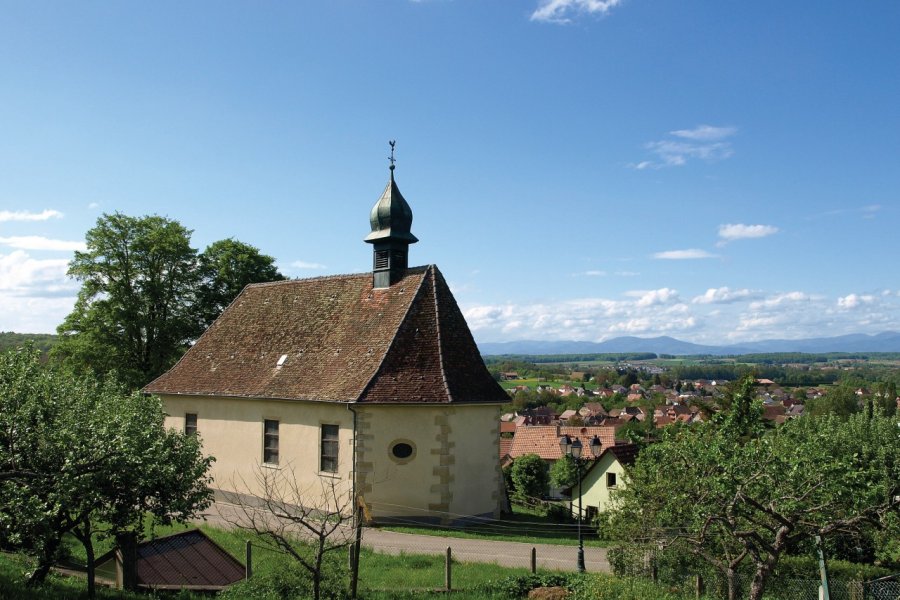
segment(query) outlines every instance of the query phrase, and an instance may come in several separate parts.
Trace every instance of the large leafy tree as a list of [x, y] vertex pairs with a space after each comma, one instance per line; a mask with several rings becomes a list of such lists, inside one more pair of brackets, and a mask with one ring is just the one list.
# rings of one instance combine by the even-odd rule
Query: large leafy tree
[[[151, 513], [164, 521], [185, 521], [210, 504], [208, 469], [212, 459], [203, 457], [198, 438], [163, 428], [164, 415], [158, 399], [123, 393], [117, 384], [92, 378], [79, 378], [41, 364], [39, 351], [21, 350], [0, 355], [0, 546], [26, 550], [36, 556], [38, 564], [30, 579], [31, 583], [41, 582], [56, 559], [63, 534], [71, 532], [86, 546], [89, 570], [89, 591], [93, 593], [93, 559], [92, 534], [141, 533], [144, 514]], [[103, 523], [103, 530], [97, 531], [97, 523]]]
[[58, 329], [61, 338], [53, 353], [75, 371], [101, 374], [113, 372], [131, 388], [141, 387], [164, 372], [176, 362], [191, 343], [221, 312], [248, 283], [285, 279], [275, 268], [272, 257], [261, 254], [256, 248], [233, 239], [212, 243], [200, 256], [190, 244], [191, 231], [177, 221], [157, 216], [133, 217], [116, 213], [103, 215], [86, 235], [86, 251], [75, 253], [68, 274], [83, 283], [75, 307]]
[[194, 290], [199, 281], [196, 251], [190, 245], [191, 232], [176, 221], [157, 216], [132, 217], [117, 213], [103, 215], [86, 235], [86, 251], [76, 252], [67, 273], [83, 283], [75, 307], [58, 330], [61, 337], [55, 353], [76, 369], [105, 373], [116, 371], [130, 387], [140, 387], [165, 371], [180, 357], [187, 345], [199, 332], [198, 322], [193, 312]]
[[729, 598], [736, 598], [735, 575], [740, 567], [749, 568], [752, 576], [749, 598], [759, 599], [780, 558], [793, 547], [818, 535], [825, 537], [887, 525], [900, 512], [900, 432], [897, 420], [877, 412], [855, 414], [843, 420], [833, 415], [792, 420], [769, 432], [758, 422], [758, 406], [751, 401], [750, 383], [745, 381], [732, 397], [729, 410], [713, 421], [676, 431], [661, 442], [645, 449], [629, 474], [627, 487], [618, 495], [617, 521], [620, 534], [653, 538], [653, 543], [691, 553], [719, 571], [729, 584]]
[[197, 294], [197, 311], [203, 327], [208, 327], [221, 313], [246, 285], [253, 283], [282, 280], [286, 278], [278, 271], [273, 257], [263, 254], [255, 247], [231, 238], [212, 243], [199, 257], [199, 266], [201, 281]]

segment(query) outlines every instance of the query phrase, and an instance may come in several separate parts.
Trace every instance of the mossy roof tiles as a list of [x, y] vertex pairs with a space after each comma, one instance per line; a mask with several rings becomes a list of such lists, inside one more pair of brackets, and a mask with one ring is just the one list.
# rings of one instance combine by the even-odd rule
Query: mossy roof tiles
[[147, 393], [370, 403], [505, 403], [508, 397], [486, 370], [463, 316], [439, 270], [434, 265], [409, 269], [402, 280], [386, 289], [373, 289], [371, 273], [248, 285], [173, 368], [145, 387]]

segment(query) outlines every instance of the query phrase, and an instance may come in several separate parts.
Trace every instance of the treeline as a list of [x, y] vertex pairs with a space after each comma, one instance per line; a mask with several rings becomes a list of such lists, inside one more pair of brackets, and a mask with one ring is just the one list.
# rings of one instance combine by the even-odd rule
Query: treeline
[[8, 332], [0, 332], [0, 353], [30, 344], [39, 350], [44, 356], [48, 353], [57, 340], [57, 336], [53, 334], [32, 334]]
[[841, 372], [836, 370], [825, 370], [815, 369], [803, 370], [772, 365], [760, 364], [755, 365], [741, 364], [704, 364], [702, 365], [682, 365], [671, 368], [670, 375], [675, 379], [723, 379], [731, 381], [750, 375], [760, 378], [770, 379], [782, 385], [793, 386], [810, 386], [830, 384], [838, 381], [841, 377]]
[[603, 362], [615, 363], [620, 362], [651, 360], [659, 358], [657, 354], [649, 352], [632, 352], [628, 353], [599, 353], [577, 354], [538, 355], [516, 354], [510, 354], [487, 356], [483, 358], [488, 366], [500, 362], [543, 363]]
[[744, 362], [758, 364], [807, 364], [826, 363], [847, 360], [871, 360], [875, 359], [892, 360], [900, 359], [900, 353], [851, 353], [833, 352], [831, 353], [760, 353], [730, 356], [730, 358]]
[[485, 363], [495, 380], [501, 380], [501, 373], [516, 372], [521, 378], [553, 380], [558, 376], [562, 376], [557, 369], [553, 369], [539, 366], [534, 363], [520, 360], [503, 360], [496, 356], [497, 360], [492, 360], [485, 359]]

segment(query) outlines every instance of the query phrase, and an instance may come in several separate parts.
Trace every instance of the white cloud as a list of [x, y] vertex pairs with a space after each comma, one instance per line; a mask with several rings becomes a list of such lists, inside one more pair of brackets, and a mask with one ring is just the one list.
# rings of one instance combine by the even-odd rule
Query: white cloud
[[85, 243], [81, 241], [75, 241], [57, 240], [39, 236], [14, 236], [12, 237], [0, 237], [0, 244], [19, 249], [28, 250], [77, 251], [75, 250], [84, 251], [86, 247]]
[[861, 295], [853, 293], [837, 299], [837, 304], [839, 308], [847, 310], [855, 309], [867, 304], [871, 304], [875, 301], [875, 297], [871, 295]]
[[290, 267], [295, 269], [306, 270], [322, 270], [328, 268], [324, 264], [317, 263], [298, 260], [290, 263]]
[[783, 293], [773, 295], [761, 301], [751, 303], [750, 310], [757, 310], [781, 306], [788, 304], [804, 302], [809, 302], [813, 300], [818, 300], [821, 298], [812, 296], [800, 291], [795, 291], [791, 292]]
[[758, 295], [748, 289], [743, 289], [733, 290], [727, 287], [709, 288], [703, 295], [697, 296], [692, 299], [692, 303], [697, 304], [728, 304], [751, 299]]
[[23, 333], [51, 333], [72, 309], [80, 284], [66, 276], [69, 260], [64, 258], [36, 259], [23, 250], [15, 250], [8, 254], [0, 254], [0, 331], [13, 331]]
[[655, 259], [675, 260], [698, 259], [715, 258], [715, 255], [701, 249], [687, 249], [683, 250], [675, 250], [659, 252], [652, 255]]
[[675, 300], [678, 298], [678, 291], [668, 288], [661, 288], [661, 289], [645, 291], [641, 290], [629, 291], [625, 293], [626, 296], [637, 297], [636, 306], [643, 307], [666, 304]]
[[666, 335], [697, 343], [722, 344], [774, 339], [793, 339], [900, 330], [900, 296], [872, 292], [849, 294], [841, 297], [821, 295], [799, 290], [769, 293], [743, 288], [731, 288], [722, 286], [684, 300], [675, 289], [632, 290], [615, 299], [595, 297], [556, 301], [507, 303], [463, 306], [465, 318], [478, 341], [506, 341], [518, 339], [598, 341], [624, 335], [647, 337]]
[[541, 4], [531, 15], [530, 20], [562, 24], [571, 22], [574, 16], [583, 14], [604, 16], [609, 13], [612, 9], [621, 4], [622, 0], [541, 0]]
[[707, 125], [699, 125], [693, 129], [685, 130], [676, 130], [669, 132], [673, 136], [698, 141], [714, 141], [724, 139], [733, 135], [737, 132], [737, 128], [729, 126], [723, 127], [719, 127]]
[[100, 204], [96, 202], [90, 202], [88, 205], [88, 209], [96, 209], [100, 207]]
[[674, 130], [668, 133], [678, 139], [667, 139], [649, 142], [644, 147], [657, 156], [657, 161], [646, 160], [628, 165], [636, 170], [655, 169], [666, 167], [682, 166], [692, 159], [696, 159], [711, 162], [728, 158], [734, 154], [731, 144], [727, 139], [736, 133], [737, 129], [733, 127], [719, 127], [708, 125], [701, 125], [693, 129]]
[[582, 275], [594, 277], [599, 277], [606, 276], [608, 272], [601, 270], [588, 270], [580, 274], [575, 275]]
[[722, 160], [734, 155], [730, 143], [724, 142], [719, 142], [700, 144], [668, 140], [648, 142], [645, 147], [658, 156], [662, 161], [662, 166], [683, 166], [692, 158], [708, 161]]
[[742, 239], [752, 239], [761, 238], [773, 235], [779, 231], [778, 227], [767, 225], [724, 224], [719, 226], [718, 233], [720, 240], [720, 244]]
[[554, 339], [597, 340], [623, 333], [683, 332], [695, 329], [700, 322], [687, 305], [679, 301], [677, 291], [667, 288], [655, 290], [643, 290], [627, 292], [625, 301], [602, 298], [583, 298], [549, 303], [482, 305], [467, 307], [464, 312], [469, 328], [482, 339], [500, 338], [525, 339]]
[[39, 213], [27, 211], [10, 211], [6, 210], [0, 211], [0, 222], [19, 221], [45, 221], [54, 218], [62, 218], [64, 214], [56, 210], [46, 209]]
[[30, 289], [40, 288], [48, 284], [63, 284], [66, 280], [66, 273], [68, 266], [68, 259], [33, 259], [24, 250], [16, 250], [9, 254], [0, 254], [0, 290], [23, 292]]

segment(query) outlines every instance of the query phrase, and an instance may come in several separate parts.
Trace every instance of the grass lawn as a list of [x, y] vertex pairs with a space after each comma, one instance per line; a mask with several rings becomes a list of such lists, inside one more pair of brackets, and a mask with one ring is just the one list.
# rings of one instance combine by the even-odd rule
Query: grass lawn
[[[386, 555], [363, 549], [361, 553], [359, 582], [360, 598], [364, 600], [446, 597], [446, 592], [439, 591], [444, 585], [444, 557], [404, 554], [398, 556]], [[0, 553], [0, 598], [47, 599], [54, 600], [86, 598], [86, 583], [83, 577], [67, 577], [51, 574], [44, 586], [31, 590], [24, 586], [27, 574], [33, 567], [33, 561], [24, 555]], [[259, 539], [245, 532], [224, 530], [204, 525], [200, 528], [235, 557], [244, 562], [246, 542], [249, 538], [253, 546], [253, 575], [264, 575], [300, 567], [285, 554], [265, 548]], [[473, 589], [477, 585], [509, 576], [526, 574], [529, 570], [498, 567], [490, 564], [454, 562], [452, 582], [454, 599], [489, 600], [493, 596]], [[64, 542], [68, 555], [67, 563], [83, 565], [85, 561], [84, 549], [74, 538], [66, 537]], [[98, 599], [116, 598], [132, 600], [149, 598], [147, 594], [128, 594], [98, 586]], [[154, 532], [157, 537], [184, 530], [193, 526], [156, 526]], [[112, 547], [112, 540], [96, 540], [95, 552], [98, 557]], [[183, 593], [177, 596], [179, 600], [209, 597], [196, 594]], [[338, 550], [340, 561], [346, 565], [347, 550]]]
[[[577, 523], [558, 523], [534, 510], [519, 506], [514, 506], [512, 515], [504, 515], [500, 521], [476, 525], [450, 527], [430, 525], [387, 526], [383, 529], [405, 533], [460, 538], [562, 545], [577, 546]], [[586, 524], [582, 524], [585, 546], [605, 547], [607, 542], [597, 539], [593, 528]]]

